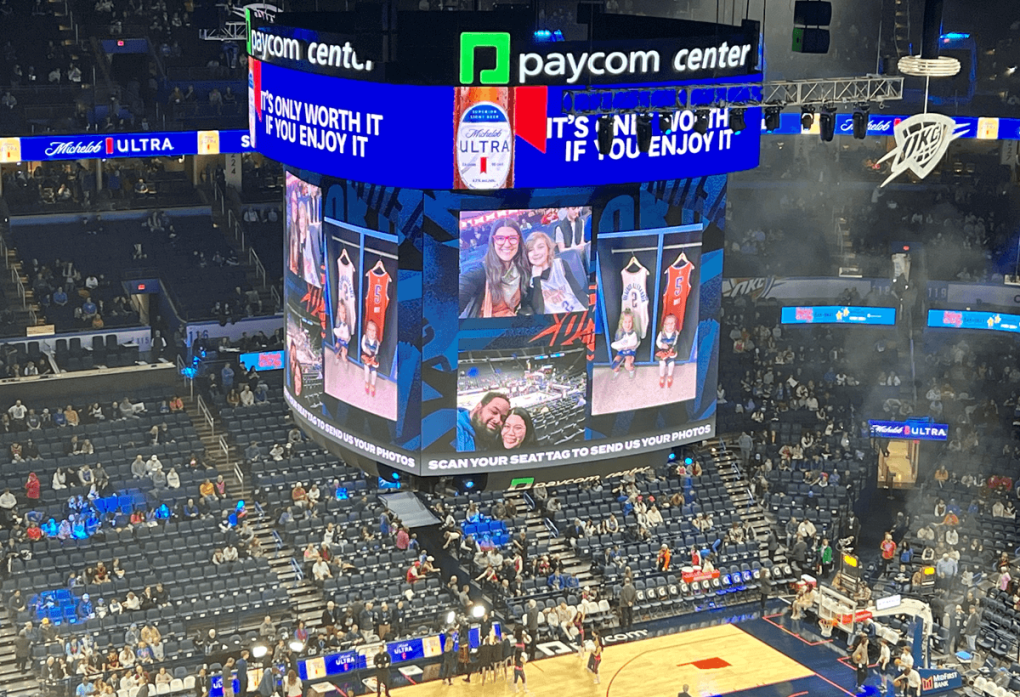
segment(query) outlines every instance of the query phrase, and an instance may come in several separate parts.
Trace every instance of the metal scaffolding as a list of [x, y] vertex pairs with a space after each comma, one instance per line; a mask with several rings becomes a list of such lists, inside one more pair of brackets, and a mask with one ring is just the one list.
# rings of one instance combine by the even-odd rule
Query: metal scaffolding
[[844, 104], [868, 104], [903, 99], [903, 77], [870, 75], [862, 77], [767, 82], [690, 85], [674, 88], [585, 88], [565, 90], [562, 108], [566, 114], [609, 114], [703, 108], [748, 107], [762, 106], [782, 109], [789, 107], [819, 107]]

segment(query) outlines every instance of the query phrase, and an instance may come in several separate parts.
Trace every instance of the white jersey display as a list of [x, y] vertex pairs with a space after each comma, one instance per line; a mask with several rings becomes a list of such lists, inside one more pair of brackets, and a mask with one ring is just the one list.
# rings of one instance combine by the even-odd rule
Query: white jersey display
[[350, 263], [346, 253], [342, 253], [337, 262], [338, 276], [338, 290], [337, 301], [345, 306], [347, 313], [347, 321], [348, 333], [356, 324], [356, 311], [357, 305], [354, 287], [354, 278], [355, 266]]
[[621, 312], [630, 309], [634, 317], [634, 328], [642, 340], [646, 337], [649, 324], [649, 298], [647, 288], [648, 271], [643, 267], [633, 272], [625, 270], [621, 271], [621, 275], [623, 286]]

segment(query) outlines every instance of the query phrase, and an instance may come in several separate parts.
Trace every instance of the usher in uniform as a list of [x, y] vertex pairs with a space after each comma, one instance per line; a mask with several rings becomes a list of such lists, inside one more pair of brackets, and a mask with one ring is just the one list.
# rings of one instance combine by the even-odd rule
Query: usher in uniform
[[641, 339], [646, 337], [649, 324], [649, 297], [646, 289], [648, 274], [647, 269], [642, 268], [633, 272], [625, 270], [621, 271], [621, 276], [623, 285], [622, 302], [622, 310], [630, 309], [634, 317], [634, 327]]

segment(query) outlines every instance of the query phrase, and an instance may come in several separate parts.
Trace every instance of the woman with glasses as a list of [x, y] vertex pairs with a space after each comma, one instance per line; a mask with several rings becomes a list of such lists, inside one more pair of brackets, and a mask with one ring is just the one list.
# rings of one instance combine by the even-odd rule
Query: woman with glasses
[[532, 314], [530, 293], [531, 285], [531, 266], [525, 250], [521, 228], [517, 222], [509, 219], [496, 222], [489, 237], [489, 243], [481, 265], [469, 270], [460, 276], [459, 291], [461, 318], [492, 317], [511, 317], [520, 314]]

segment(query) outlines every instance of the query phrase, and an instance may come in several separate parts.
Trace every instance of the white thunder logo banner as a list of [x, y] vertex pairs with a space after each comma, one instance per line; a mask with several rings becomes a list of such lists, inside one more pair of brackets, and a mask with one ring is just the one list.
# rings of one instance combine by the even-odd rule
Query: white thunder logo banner
[[883, 187], [906, 170], [910, 170], [920, 179], [924, 179], [931, 173], [947, 151], [950, 143], [961, 136], [966, 129], [966, 124], [957, 124], [951, 117], [939, 114], [915, 114], [895, 125], [894, 134], [897, 146], [879, 161], [879, 163], [892, 159], [890, 176], [879, 186]]

